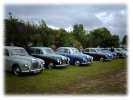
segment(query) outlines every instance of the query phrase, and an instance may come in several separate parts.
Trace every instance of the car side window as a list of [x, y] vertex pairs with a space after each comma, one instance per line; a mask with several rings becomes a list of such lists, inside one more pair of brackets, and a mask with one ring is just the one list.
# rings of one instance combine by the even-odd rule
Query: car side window
[[5, 51], [5, 56], [9, 56], [9, 53], [7, 49]]
[[89, 49], [85, 49], [85, 52], [89, 52]]
[[93, 49], [90, 49], [90, 52], [93, 52]]
[[64, 49], [64, 53], [70, 53], [69, 49]]
[[36, 52], [34, 53], [38, 54], [42, 54], [42, 51], [40, 49], [36, 49]]

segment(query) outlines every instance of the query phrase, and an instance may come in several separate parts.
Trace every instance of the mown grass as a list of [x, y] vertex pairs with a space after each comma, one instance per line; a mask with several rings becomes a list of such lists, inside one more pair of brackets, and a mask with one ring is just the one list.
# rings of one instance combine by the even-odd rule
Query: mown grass
[[118, 58], [111, 61], [100, 62], [98, 61], [94, 61], [92, 65], [88, 66], [82, 66], [78, 67], [71, 65], [66, 68], [60, 69], [51, 69], [53, 70], [45, 69], [41, 72], [43, 73], [31, 75], [28, 74], [20, 76], [16, 76], [8, 72], [5, 72], [4, 81], [4, 93], [7, 95], [15, 95], [15, 94], [19, 95], [28, 94], [26, 95], [39, 94], [49, 95], [52, 94], [126, 94], [127, 92], [127, 82], [126, 77], [127, 71], [127, 58]]

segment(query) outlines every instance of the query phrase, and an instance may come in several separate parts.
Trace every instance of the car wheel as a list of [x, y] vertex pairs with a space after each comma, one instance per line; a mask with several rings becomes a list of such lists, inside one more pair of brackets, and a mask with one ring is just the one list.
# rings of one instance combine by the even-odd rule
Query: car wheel
[[17, 76], [21, 75], [21, 70], [19, 66], [17, 65], [16, 64], [13, 68], [13, 71], [14, 75], [18, 75]]
[[100, 60], [102, 63], [104, 60], [104, 58], [101, 57]]
[[53, 69], [54, 65], [54, 63], [52, 61], [48, 63], [48, 67], [49, 69]]
[[80, 61], [76, 59], [74, 63], [76, 65], [74, 66], [79, 66], [80, 65]]

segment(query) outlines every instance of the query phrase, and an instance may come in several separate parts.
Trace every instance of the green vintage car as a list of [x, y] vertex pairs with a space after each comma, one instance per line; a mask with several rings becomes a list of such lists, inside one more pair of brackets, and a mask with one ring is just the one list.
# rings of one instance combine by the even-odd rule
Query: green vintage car
[[5, 46], [4, 49], [4, 54], [5, 70], [7, 71], [11, 71], [16, 75], [21, 75], [23, 73], [40, 73], [44, 68], [45, 61], [41, 59], [30, 56], [29, 55], [24, 48], [20, 47], [9, 46]]
[[38, 58], [43, 59], [45, 62], [46, 67], [50, 69], [57, 67], [63, 68], [69, 65], [69, 63], [70, 59], [68, 57], [60, 55], [55, 54], [53, 50], [51, 48], [47, 47], [32, 47], [32, 51], [31, 55]]

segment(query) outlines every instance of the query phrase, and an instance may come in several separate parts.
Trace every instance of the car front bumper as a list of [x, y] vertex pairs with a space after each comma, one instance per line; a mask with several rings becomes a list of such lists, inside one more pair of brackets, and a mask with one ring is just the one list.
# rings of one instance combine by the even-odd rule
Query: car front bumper
[[37, 73], [41, 72], [44, 68], [40, 69], [38, 69], [30, 70], [22, 71], [22, 73]]
[[54, 65], [57, 67], [65, 67], [69, 65], [70, 64], [65, 64], [61, 65]]
[[107, 58], [104, 60], [112, 60], [112, 58]]
[[87, 64], [86, 65], [88, 64], [92, 64], [94, 62], [84, 62], [80, 64], [85, 64], [83, 65]]

